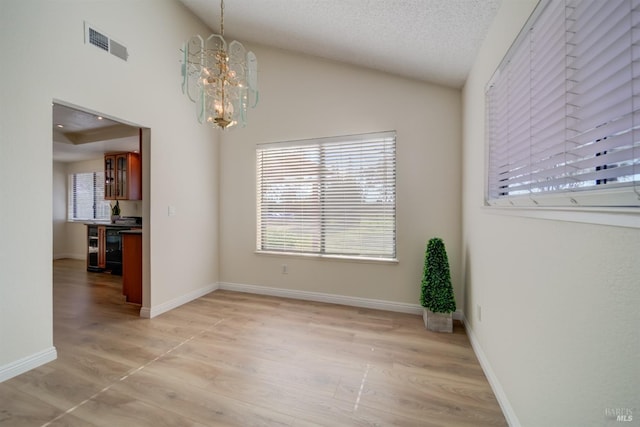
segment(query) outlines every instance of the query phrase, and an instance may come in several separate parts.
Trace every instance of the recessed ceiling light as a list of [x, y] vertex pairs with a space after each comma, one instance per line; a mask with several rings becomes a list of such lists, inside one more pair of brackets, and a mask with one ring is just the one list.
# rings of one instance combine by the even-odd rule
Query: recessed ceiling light
[[99, 120], [103, 120], [103, 117], [101, 116], [97, 116], [98, 121]]
[[55, 125], [59, 128], [63, 128], [64, 126], [61, 124], [60, 124]]

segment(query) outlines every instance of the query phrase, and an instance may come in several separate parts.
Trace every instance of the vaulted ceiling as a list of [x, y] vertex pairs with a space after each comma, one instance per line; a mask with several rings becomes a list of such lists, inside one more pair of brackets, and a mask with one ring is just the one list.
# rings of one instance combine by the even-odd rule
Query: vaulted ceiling
[[[464, 83], [482, 42], [502, 0], [225, 0], [224, 8], [225, 38], [261, 44], [375, 69], [405, 77], [460, 88]], [[93, 157], [105, 151], [117, 150], [127, 151], [137, 148], [136, 139], [122, 133], [136, 134], [137, 129], [106, 120], [97, 120], [96, 115], [79, 111], [55, 104], [53, 111], [54, 159], [60, 161], [75, 161]], [[215, 32], [220, 33], [220, 0], [179, 0]], [[108, 150], [102, 141], [94, 143], [91, 139], [108, 137]], [[66, 128], [57, 128], [60, 123]]]
[[[253, 42], [375, 69], [411, 78], [458, 88], [463, 85], [479, 48], [500, 5], [501, 0], [224, 0], [225, 38], [249, 43]], [[215, 32], [220, 33], [220, 0], [179, 0]]]

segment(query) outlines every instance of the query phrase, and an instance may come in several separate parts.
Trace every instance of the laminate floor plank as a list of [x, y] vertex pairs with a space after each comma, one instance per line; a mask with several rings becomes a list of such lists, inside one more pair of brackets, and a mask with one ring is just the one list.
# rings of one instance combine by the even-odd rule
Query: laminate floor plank
[[164, 378], [152, 371], [146, 369], [114, 386], [114, 390], [127, 394], [133, 398], [138, 398], [149, 404], [162, 407], [205, 424], [210, 424], [213, 419], [217, 425], [235, 425], [240, 426], [253, 425], [276, 426], [290, 426], [294, 420], [291, 416], [282, 414], [267, 408], [261, 408], [255, 405], [229, 398], [218, 393], [213, 389], [204, 388], [195, 386], [186, 379]]
[[[338, 371], [315, 365], [311, 368], [306, 364], [300, 364], [293, 361], [274, 361], [256, 356], [252, 357], [245, 354], [241, 351], [237, 352], [231, 351], [216, 351], [214, 346], [210, 346], [200, 343], [180, 349], [177, 353], [183, 358], [204, 363], [217, 369], [219, 373], [241, 377], [259, 378], [265, 381], [272, 381], [275, 377], [283, 386], [300, 387], [314, 390], [317, 394], [332, 396], [337, 388], [340, 378], [346, 374], [346, 370]], [[358, 371], [352, 370], [351, 374], [356, 375]]]
[[82, 419], [70, 414], [63, 414], [58, 418], [48, 423], [47, 427], [97, 427], [97, 425], [85, 419]]
[[59, 359], [0, 384], [0, 427], [44, 426], [48, 427], [175, 426], [384, 426], [459, 427], [506, 426], [506, 421], [470, 345], [462, 324], [456, 321], [453, 335], [426, 332], [421, 317], [414, 315], [218, 290], [153, 319], [140, 319], [138, 306], [123, 302], [121, 277], [86, 272], [84, 261], [60, 260], [54, 262], [54, 341]]
[[190, 417], [184, 416], [156, 405], [151, 405], [139, 399], [135, 399], [128, 395], [113, 389], [109, 389], [88, 401], [73, 411], [72, 415], [94, 425], [101, 427], [127, 426], [136, 427], [201, 427], [206, 425], [197, 422]]
[[57, 366], [48, 373], [44, 375], [28, 375], [32, 372], [19, 376], [15, 380], [16, 388], [23, 392], [33, 396], [37, 396], [41, 400], [52, 406], [64, 411], [98, 392], [106, 385], [111, 382], [103, 382], [85, 378], [79, 374], [73, 368], [72, 370], [62, 367], [59, 363]]
[[55, 417], [60, 411], [55, 407], [45, 402], [34, 395], [20, 391], [18, 387], [2, 386], [6, 383], [0, 383], [0, 426], [23, 427], [40, 426]]

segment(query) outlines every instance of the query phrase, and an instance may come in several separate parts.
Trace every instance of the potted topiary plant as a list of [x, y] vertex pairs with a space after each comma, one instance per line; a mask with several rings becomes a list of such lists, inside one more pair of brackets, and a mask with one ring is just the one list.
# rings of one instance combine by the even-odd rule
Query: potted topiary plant
[[111, 207], [111, 222], [113, 223], [117, 222], [115, 221], [120, 218], [120, 214], [121, 212], [119, 204], [119, 201], [116, 201], [116, 204], [112, 206]]
[[424, 307], [423, 312], [423, 317], [425, 325], [428, 330], [439, 332], [447, 332], [451, 333], [453, 329], [452, 314], [456, 309], [454, 294], [451, 282], [449, 265], [444, 243], [442, 239], [437, 237], [429, 240], [426, 248], [421, 293], [421, 305]]

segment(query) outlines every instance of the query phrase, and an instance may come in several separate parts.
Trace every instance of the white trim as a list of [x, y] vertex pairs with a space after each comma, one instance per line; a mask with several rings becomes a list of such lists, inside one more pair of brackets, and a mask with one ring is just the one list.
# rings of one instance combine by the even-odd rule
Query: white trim
[[533, 218], [540, 219], [563, 221], [602, 225], [635, 228], [640, 228], [640, 209], [636, 208], [543, 208], [500, 207], [491, 206], [486, 206], [482, 209], [488, 213], [492, 214]]
[[[423, 308], [418, 304], [414, 304], [382, 300], [348, 296], [325, 293], [260, 286], [256, 285], [240, 284], [236, 283], [220, 282], [217, 288], [224, 290], [296, 299], [358, 307], [375, 309], [419, 315], [422, 316]], [[461, 309], [452, 314], [454, 319], [461, 320], [464, 318]]]
[[258, 255], [295, 257], [301, 257], [313, 259], [353, 262], [388, 264], [398, 264], [400, 261], [396, 258], [385, 258], [363, 257], [359, 257], [344, 255], [321, 254], [317, 253], [290, 252], [282, 251], [272, 251], [256, 249], [254, 253]]
[[56, 348], [52, 346], [52, 347], [46, 349], [8, 364], [0, 367], [0, 383], [14, 377], [57, 359], [57, 353]]
[[475, 354], [493, 391], [500, 406], [507, 422], [510, 427], [521, 427], [521, 424], [514, 411], [503, 388], [493, 370], [474, 332], [463, 313], [462, 314], [466, 331]]
[[218, 289], [218, 284], [211, 284], [190, 292], [156, 306], [148, 307], [142, 307], [140, 310], [140, 317], [147, 318], [152, 318], [199, 298]]

